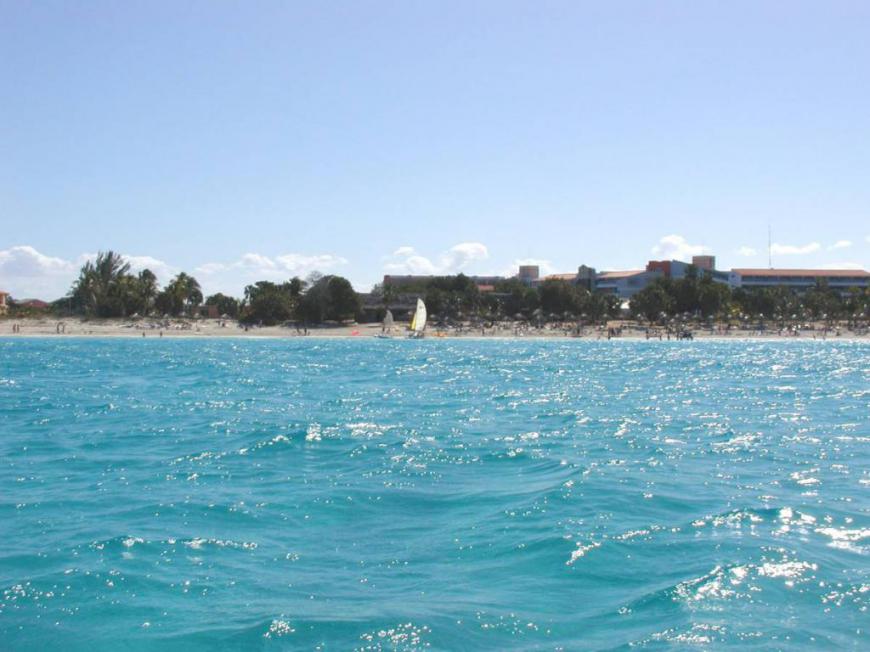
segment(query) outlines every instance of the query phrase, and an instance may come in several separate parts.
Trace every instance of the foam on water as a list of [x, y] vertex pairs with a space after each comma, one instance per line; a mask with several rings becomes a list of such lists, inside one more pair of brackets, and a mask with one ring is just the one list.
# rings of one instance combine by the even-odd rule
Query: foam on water
[[571, 649], [753, 646], [758, 649], [866, 648], [870, 582], [870, 345], [849, 342], [317, 341], [146, 340], [134, 341], [0, 339], [0, 487], [0, 649], [135, 650], [278, 649], [395, 650], [444, 649]]

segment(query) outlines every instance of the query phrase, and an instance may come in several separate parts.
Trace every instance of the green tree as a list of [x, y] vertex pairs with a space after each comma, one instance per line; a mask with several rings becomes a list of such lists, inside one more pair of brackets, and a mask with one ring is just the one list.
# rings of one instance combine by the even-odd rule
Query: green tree
[[206, 298], [205, 303], [206, 306], [215, 306], [219, 315], [226, 315], [232, 318], [238, 317], [239, 313], [239, 301], [234, 297], [225, 295], [221, 293], [216, 293]]
[[706, 318], [714, 317], [728, 310], [730, 303], [731, 293], [729, 287], [723, 284], [715, 281], [709, 276], [707, 276], [697, 284], [697, 299], [698, 309], [702, 315]]
[[137, 283], [137, 312], [143, 315], [149, 314], [153, 308], [159, 289], [156, 276], [150, 269], [144, 269], [138, 274]]
[[351, 283], [345, 278], [338, 276], [329, 276], [327, 282], [328, 286], [329, 300], [327, 312], [328, 319], [340, 321], [344, 320], [353, 319], [358, 315], [361, 309], [361, 303], [359, 297], [353, 288]]
[[870, 288], [865, 288], [851, 287], [849, 291], [844, 303], [844, 308], [849, 318], [850, 324], [854, 324], [856, 320], [862, 320], [867, 318], [870, 313]]
[[538, 289], [540, 308], [546, 313], [562, 316], [566, 314], [576, 315], [582, 313], [587, 293], [585, 289], [564, 281], [550, 279], [541, 283]]
[[312, 284], [301, 298], [298, 306], [297, 313], [300, 318], [309, 323], [321, 323], [328, 320], [339, 321], [355, 318], [361, 309], [361, 301], [348, 280], [339, 276], [321, 276]]
[[732, 295], [734, 302], [745, 315], [753, 317], [758, 317], [762, 315], [769, 317], [773, 315], [776, 310], [777, 303], [775, 294], [771, 288], [738, 288], [733, 291]]
[[307, 285], [305, 281], [301, 280], [298, 276], [292, 278], [289, 282], [289, 291], [294, 300], [298, 300], [304, 292]]
[[118, 254], [112, 251], [98, 253], [95, 261], [87, 261], [82, 267], [78, 278], [73, 285], [70, 296], [70, 303], [76, 311], [86, 315], [100, 317], [114, 317], [125, 316], [131, 303], [129, 295], [132, 289], [130, 282], [130, 265]]
[[174, 316], [193, 315], [204, 299], [199, 284], [195, 278], [181, 271], [158, 296], [156, 302], [158, 308], [161, 312]]
[[610, 294], [598, 293], [593, 293], [588, 298], [584, 307], [584, 311], [588, 319], [595, 323], [602, 321], [608, 318], [613, 318], [619, 315], [621, 303], [618, 296]]
[[299, 295], [294, 295], [295, 287], [292, 282], [278, 284], [267, 281], [260, 281], [245, 288], [245, 307], [242, 320], [248, 323], [261, 323], [265, 325], [275, 325], [292, 319]]
[[375, 297], [378, 297], [383, 305], [384, 309], [389, 309], [394, 303], [399, 294], [398, 291], [394, 285], [390, 283], [378, 283], [373, 286], [371, 294]]
[[634, 295], [630, 300], [630, 309], [633, 315], [645, 318], [650, 322], [658, 321], [663, 314], [668, 314], [672, 308], [674, 301], [668, 290], [668, 284], [662, 279], [658, 279]]
[[424, 295], [423, 299], [427, 307], [428, 312], [432, 315], [436, 315], [440, 317], [452, 316], [456, 316], [460, 309], [461, 301], [451, 293], [445, 290], [435, 287], [430, 287]]
[[839, 316], [844, 307], [842, 298], [838, 292], [830, 288], [826, 280], [819, 280], [806, 294], [804, 298], [804, 304], [808, 312], [815, 320], [824, 317], [831, 320]]
[[518, 315], [528, 318], [539, 306], [539, 293], [533, 288], [529, 287], [515, 277], [496, 284], [495, 291], [502, 296], [501, 309], [504, 315], [510, 318], [514, 318]]

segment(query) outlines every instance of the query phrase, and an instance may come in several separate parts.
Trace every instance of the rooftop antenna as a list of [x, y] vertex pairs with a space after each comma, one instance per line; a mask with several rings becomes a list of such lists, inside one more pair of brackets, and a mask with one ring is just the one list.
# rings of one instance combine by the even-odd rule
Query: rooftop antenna
[[769, 269], [773, 269], [772, 264], [772, 256], [771, 233], [771, 228], [769, 223], [768, 226], [768, 257]]

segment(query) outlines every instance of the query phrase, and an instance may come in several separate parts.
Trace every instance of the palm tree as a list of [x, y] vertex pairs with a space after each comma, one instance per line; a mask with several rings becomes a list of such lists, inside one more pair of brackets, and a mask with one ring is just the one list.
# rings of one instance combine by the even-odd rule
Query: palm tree
[[203, 296], [200, 285], [195, 278], [182, 272], [178, 276], [183, 278], [185, 301], [185, 306], [189, 314], [193, 313], [203, 301]]
[[143, 269], [138, 276], [138, 289], [140, 308], [143, 315], [147, 315], [151, 309], [158, 293], [158, 287], [156, 275], [148, 269]]
[[103, 317], [119, 316], [125, 312], [125, 293], [124, 280], [129, 274], [130, 266], [121, 255], [109, 250], [107, 253], [99, 252], [94, 262], [88, 260], [81, 269], [80, 274], [72, 289], [72, 300], [77, 307], [87, 314]]
[[389, 283], [383, 285], [383, 303], [385, 309], [389, 309], [391, 305], [396, 301], [398, 297], [398, 293], [394, 285]]
[[198, 306], [202, 303], [203, 297], [200, 285], [195, 278], [181, 271], [166, 287], [161, 295], [159, 302], [161, 309], [174, 315], [193, 314]]

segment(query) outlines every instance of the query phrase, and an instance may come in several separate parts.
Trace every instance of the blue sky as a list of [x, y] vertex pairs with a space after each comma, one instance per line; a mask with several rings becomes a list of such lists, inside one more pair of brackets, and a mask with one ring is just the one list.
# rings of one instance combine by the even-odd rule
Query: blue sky
[[259, 278], [279, 279], [316, 270], [346, 275], [362, 290], [388, 272], [507, 272], [520, 261], [540, 260], [546, 270], [569, 271], [584, 263], [603, 269], [638, 269], [650, 258], [715, 253], [720, 268], [767, 266], [767, 224], [773, 231], [775, 266], [868, 266], [870, 251], [870, 2], [310, 2], [0, 2], [0, 289], [48, 299], [64, 293], [82, 260], [97, 251], [114, 248], [165, 277], [181, 269], [194, 273], [207, 291], [241, 292], [243, 285]]

